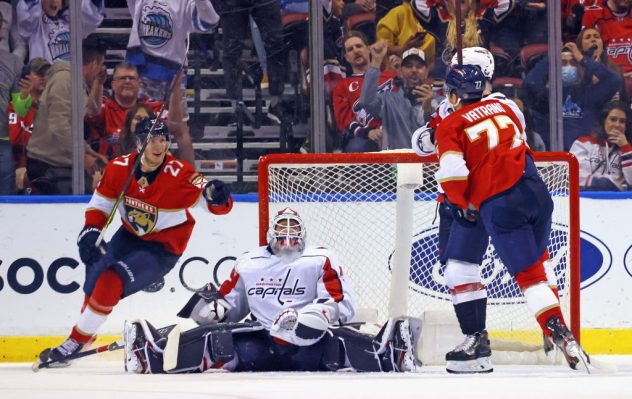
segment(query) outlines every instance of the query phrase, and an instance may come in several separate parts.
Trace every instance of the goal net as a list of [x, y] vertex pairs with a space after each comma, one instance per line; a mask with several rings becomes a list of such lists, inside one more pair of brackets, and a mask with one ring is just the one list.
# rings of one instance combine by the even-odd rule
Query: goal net
[[[260, 226], [260, 242], [264, 244], [267, 229], [272, 217], [280, 210], [288, 206], [297, 211], [305, 221], [308, 242], [329, 247], [339, 255], [343, 269], [355, 290], [359, 308], [377, 311], [377, 321], [384, 322], [389, 317], [403, 314], [419, 317], [426, 312], [445, 311], [447, 315], [454, 312], [444, 278], [444, 267], [438, 260], [438, 244], [437, 185], [434, 175], [439, 166], [436, 157], [421, 158], [409, 152], [360, 154], [274, 154], [263, 157], [259, 162]], [[548, 248], [557, 278], [563, 313], [575, 336], [579, 337], [579, 239], [577, 165], [574, 158], [565, 153], [536, 153], [536, 165], [554, 200], [553, 224]], [[488, 294], [487, 329], [495, 342], [516, 343], [528, 349], [542, 347], [542, 334], [515, 281], [506, 271], [490, 242], [482, 264], [481, 275]]]

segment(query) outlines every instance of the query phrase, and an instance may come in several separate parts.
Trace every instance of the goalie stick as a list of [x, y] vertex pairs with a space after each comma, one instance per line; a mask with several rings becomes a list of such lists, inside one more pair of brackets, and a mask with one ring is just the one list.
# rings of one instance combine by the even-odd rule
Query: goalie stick
[[[99, 353], [108, 352], [119, 350], [125, 348], [124, 338], [122, 338], [109, 344], [104, 345], [88, 350], [71, 354], [71, 355], [66, 356], [59, 359], [45, 362], [37, 361], [31, 367], [33, 372], [37, 372], [45, 368], [49, 368], [53, 367], [57, 364], [64, 362], [94, 355]], [[157, 329], [161, 337], [168, 336], [173, 329], [177, 327], [177, 324], [167, 326]]]

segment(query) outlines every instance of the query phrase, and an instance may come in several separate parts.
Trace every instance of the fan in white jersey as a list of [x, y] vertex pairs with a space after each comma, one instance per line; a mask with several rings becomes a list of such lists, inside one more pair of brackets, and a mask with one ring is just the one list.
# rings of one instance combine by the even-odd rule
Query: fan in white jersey
[[334, 253], [323, 247], [306, 244], [307, 230], [298, 213], [286, 207], [274, 217], [268, 233], [268, 245], [259, 247], [242, 255], [237, 261], [228, 280], [217, 290], [210, 284], [201, 292], [195, 294], [177, 315], [195, 320], [201, 326], [180, 334], [170, 334], [168, 338], [162, 337], [147, 321], [139, 320], [126, 324], [126, 371], [140, 373], [171, 373], [204, 371], [211, 368], [221, 368], [233, 371], [331, 371], [349, 367], [358, 371], [413, 371], [418, 365], [414, 355], [415, 343], [419, 335], [420, 325], [417, 319], [401, 318], [390, 320], [376, 337], [342, 325], [351, 321], [356, 311], [355, 295]]

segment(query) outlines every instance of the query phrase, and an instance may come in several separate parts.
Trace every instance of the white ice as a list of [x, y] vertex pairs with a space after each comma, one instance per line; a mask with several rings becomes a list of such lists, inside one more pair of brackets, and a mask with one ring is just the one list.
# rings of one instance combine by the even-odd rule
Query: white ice
[[424, 367], [420, 373], [412, 374], [377, 373], [238, 373], [218, 372], [182, 375], [133, 375], [124, 373], [122, 361], [85, 359], [63, 369], [45, 369], [33, 374], [29, 363], [0, 363], [0, 399], [120, 399], [206, 398], [253, 399], [258, 398], [284, 399], [344, 399], [359, 398], [404, 399], [409, 398], [510, 399], [533, 398], [537, 399], [632, 398], [632, 356], [599, 356], [599, 359], [618, 365], [618, 372], [611, 374], [596, 372], [590, 375], [561, 366], [516, 366], [496, 365], [493, 373], [486, 375], [449, 375], [439, 366]]

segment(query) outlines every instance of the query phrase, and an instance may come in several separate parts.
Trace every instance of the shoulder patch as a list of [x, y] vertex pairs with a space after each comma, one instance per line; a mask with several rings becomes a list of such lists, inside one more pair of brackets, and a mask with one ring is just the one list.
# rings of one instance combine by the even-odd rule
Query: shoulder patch
[[206, 185], [207, 181], [203, 175], [198, 172], [194, 172], [191, 176], [189, 180], [190, 183], [195, 186], [201, 189], [203, 189]]

